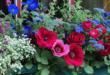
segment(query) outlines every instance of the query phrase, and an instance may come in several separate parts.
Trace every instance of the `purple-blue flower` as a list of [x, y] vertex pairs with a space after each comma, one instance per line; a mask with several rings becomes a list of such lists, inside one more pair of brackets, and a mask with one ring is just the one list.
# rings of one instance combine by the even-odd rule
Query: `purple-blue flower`
[[76, 28], [75, 26], [75, 31], [79, 33], [82, 32], [84, 32], [84, 30], [82, 26], [81, 28], [79, 24]]
[[28, 4], [28, 8], [32, 10], [36, 10], [34, 9], [38, 8], [39, 5], [37, 1], [34, 1], [30, 4]]
[[13, 14], [18, 14], [19, 13], [19, 9], [18, 8], [15, 4], [12, 4], [8, 6], [8, 11]]
[[109, 17], [108, 16], [108, 13], [106, 12], [105, 12], [101, 15], [105, 18]]

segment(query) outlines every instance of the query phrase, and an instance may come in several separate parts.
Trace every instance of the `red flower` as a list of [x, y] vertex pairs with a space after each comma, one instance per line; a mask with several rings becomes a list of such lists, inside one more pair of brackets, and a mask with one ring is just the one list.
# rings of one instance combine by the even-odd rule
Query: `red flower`
[[62, 57], [64, 58], [66, 63], [74, 66], [81, 66], [83, 63], [84, 58], [83, 60], [84, 54], [82, 48], [77, 45], [78, 44], [72, 43], [70, 45], [70, 52], [65, 56]]
[[84, 43], [83, 41], [85, 40], [85, 35], [81, 33], [75, 32], [73, 32], [67, 37], [67, 41], [70, 43], [75, 43], [80, 46], [81, 45], [85, 44]]
[[31, 34], [27, 37], [31, 39], [31, 42], [30, 43], [35, 45], [36, 43], [37, 45], [36, 40], [37, 40], [35, 36], [36, 35], [31, 35]]
[[41, 27], [40, 29], [39, 27], [38, 34], [35, 34], [35, 36], [37, 39], [37, 43], [41, 49], [41, 47], [42, 47], [46, 48], [51, 49], [51, 48], [56, 40], [57, 40], [57, 34], [52, 31], [50, 31], [43, 27]]
[[106, 28], [105, 27], [101, 25], [97, 25], [96, 28], [100, 28], [103, 32], [104, 35], [106, 32]]
[[110, 34], [107, 36], [110, 41]]
[[108, 46], [108, 43], [105, 43], [104, 46], [105, 48], [100, 50], [99, 52], [98, 50], [98, 54], [102, 56], [102, 57], [107, 56], [109, 55], [110, 51], [110, 42]]
[[88, 29], [92, 28], [91, 24], [92, 26], [92, 23], [88, 21], [86, 21], [82, 23], [84, 29], [88, 30]]
[[94, 29], [93, 29], [89, 31], [89, 35], [94, 38], [97, 38], [99, 34], [98, 30]]
[[100, 40], [96, 43], [101, 44], [103, 45], [104, 42], [101, 40]]

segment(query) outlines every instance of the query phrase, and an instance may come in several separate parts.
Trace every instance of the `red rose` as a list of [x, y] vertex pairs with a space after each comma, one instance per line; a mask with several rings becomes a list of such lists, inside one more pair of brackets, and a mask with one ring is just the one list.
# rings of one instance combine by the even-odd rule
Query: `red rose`
[[93, 29], [89, 31], [89, 35], [94, 38], [97, 38], [99, 34], [98, 30], [94, 29]]
[[70, 52], [65, 56], [62, 57], [64, 58], [66, 63], [74, 66], [81, 66], [83, 63], [84, 58], [83, 60], [84, 54], [82, 48], [77, 45], [78, 44], [72, 43], [70, 45]]
[[46, 48], [51, 49], [51, 48], [56, 40], [57, 40], [57, 34], [52, 31], [50, 31], [43, 27], [41, 27], [40, 29], [39, 27], [38, 34], [35, 34], [35, 36], [37, 39], [37, 43], [41, 49], [41, 47], [42, 47]]
[[110, 34], [107, 36], [110, 41]]
[[70, 43], [75, 43], [80, 46], [81, 45], [85, 44], [84, 43], [83, 41], [85, 40], [85, 35], [81, 33], [75, 32], [73, 32], [67, 37], [67, 41]]
[[104, 42], [101, 40], [100, 40], [96, 43], [101, 44], [103, 45]]
[[36, 43], [37, 45], [36, 40], [37, 40], [35, 36], [36, 35], [31, 35], [31, 34], [27, 37], [31, 39], [31, 42], [30, 43], [35, 45]]
[[92, 23], [88, 21], [86, 21], [82, 23], [84, 29], [88, 30], [88, 29], [92, 28], [91, 24], [92, 26]]
[[103, 32], [104, 35], [106, 32], [106, 28], [105, 27], [101, 25], [97, 25], [96, 28], [100, 28]]
[[102, 57], [107, 56], [109, 55], [110, 51], [110, 43], [109, 46], [106, 42], [104, 45], [104, 49], [100, 49], [102, 50], [98, 51], [98, 54], [102, 56]]

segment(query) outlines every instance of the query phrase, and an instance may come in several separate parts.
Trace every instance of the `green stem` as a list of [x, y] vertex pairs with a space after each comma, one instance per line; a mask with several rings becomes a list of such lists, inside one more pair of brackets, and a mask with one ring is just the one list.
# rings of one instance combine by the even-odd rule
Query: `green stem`
[[106, 6], [110, 3], [110, 0], [109, 1], [104, 7], [105, 10]]

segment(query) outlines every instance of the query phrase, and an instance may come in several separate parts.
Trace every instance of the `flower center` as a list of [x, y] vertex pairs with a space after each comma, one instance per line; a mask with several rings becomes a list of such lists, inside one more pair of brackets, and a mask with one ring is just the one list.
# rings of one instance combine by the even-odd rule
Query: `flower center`
[[60, 47], [56, 47], [55, 50], [57, 53], [61, 53], [61, 51], [62, 51]]
[[11, 10], [14, 12], [14, 9]]
[[95, 32], [92, 33], [95, 34]]
[[71, 58], [74, 58], [75, 56], [74, 52], [70, 52], [69, 55]]
[[44, 37], [44, 41], [47, 41], [49, 39], [46, 37]]

